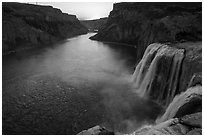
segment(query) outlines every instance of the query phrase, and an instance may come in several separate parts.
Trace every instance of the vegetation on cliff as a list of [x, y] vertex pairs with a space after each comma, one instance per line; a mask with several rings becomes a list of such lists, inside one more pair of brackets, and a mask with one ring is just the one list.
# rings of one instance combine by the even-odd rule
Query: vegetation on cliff
[[3, 53], [7, 53], [10, 51], [16, 51], [20, 49], [24, 49], [36, 46], [49, 44], [61, 39], [63, 39], [81, 34], [87, 33], [88, 30], [82, 25], [75, 15], [71, 15], [64, 13], [59, 9], [54, 8], [50, 6], [44, 6], [36, 5], [21, 3], [10, 3], [12, 2], [7, 3], [3, 2], [2, 5], [2, 31], [3, 36], [2, 40], [3, 49]]

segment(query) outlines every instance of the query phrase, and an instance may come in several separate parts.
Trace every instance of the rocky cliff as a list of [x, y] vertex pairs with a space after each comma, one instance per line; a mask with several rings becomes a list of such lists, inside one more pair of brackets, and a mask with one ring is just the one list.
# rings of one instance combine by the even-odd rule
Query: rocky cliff
[[[98, 33], [90, 39], [102, 41], [121, 42], [135, 45], [138, 63], [132, 78], [132, 80], [136, 93], [145, 98], [153, 100], [162, 106], [166, 111], [158, 117], [154, 125], [148, 125], [130, 134], [133, 134], [184, 134], [202, 134], [202, 71], [202, 20], [202, 4], [200, 3], [115, 3], [113, 9], [110, 14], [107, 22], [104, 28], [100, 29]], [[92, 129], [83, 131], [81, 134], [102, 134], [111, 132], [99, 126]]]
[[50, 6], [44, 6], [28, 4], [20, 3], [10, 3], [12, 2], [7, 3], [3, 2], [2, 5], [2, 37], [3, 53], [8, 53], [11, 51], [16, 51], [22, 49], [26, 49], [35, 46], [44, 45], [52, 43], [55, 41], [63, 39], [81, 34], [87, 33], [88, 30], [82, 25], [75, 15], [71, 15], [64, 13], [59, 9], [54, 8]]
[[90, 32], [94, 32], [99, 30], [103, 28], [107, 22], [107, 19], [109, 18], [99, 18], [101, 19], [89, 20], [83, 20], [79, 21], [85, 26], [86, 26], [86, 27]]
[[90, 39], [102, 41], [119, 42], [126, 43], [134, 45], [137, 49], [137, 58], [141, 59], [146, 48], [150, 44], [156, 42], [167, 42], [190, 41], [200, 41], [202, 36], [202, 3], [190, 3], [186, 2], [180, 3], [169, 3], [165, 2], [155, 3], [143, 3], [137, 2], [133, 3], [127, 2], [129, 3], [118, 3], [114, 4], [113, 9], [110, 13], [107, 23], [105, 27], [99, 30], [98, 34], [97, 34]]
[[188, 89], [188, 90], [176, 96], [169, 106], [168, 107], [162, 117], [158, 118], [155, 125], [147, 126], [144, 127], [138, 130], [131, 134], [142, 135], [147, 134], [156, 135], [183, 135], [187, 134], [188, 135], [201, 135], [202, 133], [202, 87], [198, 85]]

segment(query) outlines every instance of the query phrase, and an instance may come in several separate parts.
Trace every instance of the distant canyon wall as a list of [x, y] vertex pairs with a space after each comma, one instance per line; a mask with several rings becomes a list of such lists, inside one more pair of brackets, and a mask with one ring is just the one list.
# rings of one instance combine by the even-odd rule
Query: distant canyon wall
[[91, 32], [94, 32], [99, 30], [103, 28], [103, 26], [104, 28], [106, 23], [107, 23], [108, 18], [106, 17], [104, 18], [103, 18], [92, 20], [83, 20], [79, 21]]
[[54, 8], [50, 6], [44, 6], [28, 4], [23, 3], [3, 2], [2, 5], [2, 32], [2, 37], [3, 53], [7, 53], [10, 51], [15, 51], [20, 49], [29, 48], [29, 47], [43, 45], [52, 43], [55, 41], [60, 40], [78, 35], [87, 33], [88, 31], [80, 22], [75, 15], [71, 15], [64, 13], [59, 9]]
[[202, 37], [202, 3], [190, 3], [186, 2], [180, 3], [164, 2], [157, 3], [159, 2], [150, 3], [152, 2], [145, 3], [137, 2], [129, 3], [118, 3], [114, 4], [113, 9], [110, 13], [105, 27], [99, 30], [98, 34], [90, 38], [94, 40], [114, 42], [119, 42], [126, 43], [134, 45], [137, 49], [137, 58], [141, 59], [146, 48], [150, 44], [156, 42], [164, 43], [165, 42], [195, 41], [201, 41]]

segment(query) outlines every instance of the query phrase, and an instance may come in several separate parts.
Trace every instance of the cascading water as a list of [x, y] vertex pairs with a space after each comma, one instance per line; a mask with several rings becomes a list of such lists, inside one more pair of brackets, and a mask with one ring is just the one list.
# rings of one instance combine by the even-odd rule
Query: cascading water
[[184, 49], [179, 49], [175, 48], [162, 44], [155, 43], [150, 45], [149, 45], [145, 52], [143, 57], [142, 59], [137, 66], [133, 76], [134, 87], [137, 93], [143, 97], [147, 97], [152, 99], [165, 106], [167, 106], [173, 99], [176, 94], [177, 87], [179, 80], [179, 74], [182, 63], [184, 56]]
[[[202, 110], [197, 110], [201, 108], [202, 102], [202, 87], [200, 86], [195, 86], [190, 88], [186, 91], [174, 97], [173, 101], [171, 102], [166, 110], [166, 111], [161, 117], [156, 120], [156, 123], [160, 123], [175, 117], [180, 117], [180, 116], [192, 113], [195, 113], [190, 111], [200, 112]], [[186, 104], [186, 108], [185, 106]]]

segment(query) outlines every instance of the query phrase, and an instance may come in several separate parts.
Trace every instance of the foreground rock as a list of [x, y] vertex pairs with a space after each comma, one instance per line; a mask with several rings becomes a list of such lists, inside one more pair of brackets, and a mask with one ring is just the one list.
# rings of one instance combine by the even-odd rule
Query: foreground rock
[[[202, 135], [202, 128], [201, 124], [202, 120], [202, 113], [196, 113], [194, 114], [185, 116], [180, 119], [176, 118], [172, 119], [169, 120], [154, 126], [145, 127], [131, 134], [138, 135], [184, 135], [188, 134], [195, 135]], [[182, 120], [185, 119], [185, 122]], [[198, 122], [199, 121], [201, 122]]]
[[200, 86], [194, 86], [196, 87], [189, 88], [187, 91], [183, 92], [175, 97], [173, 101], [171, 102], [166, 110], [166, 111], [161, 118], [157, 119], [157, 123], [160, 123], [172, 118], [176, 118], [175, 117], [179, 118], [183, 116], [188, 115], [193, 113], [202, 112], [202, 87]]
[[197, 134], [201, 135], [202, 133], [202, 87], [200, 86], [197, 86], [190, 88], [185, 92], [184, 92], [179, 95], [177, 95], [168, 107], [162, 117], [157, 119], [156, 124], [157, 125], [144, 127], [137, 131], [132, 134], [137, 134], [141, 135], [148, 134], [153, 135], [151, 134], [170, 135], [176, 135], [193, 134]]
[[96, 126], [87, 130], [81, 131], [83, 132], [78, 133], [78, 135], [114, 135], [114, 132], [110, 131], [109, 131], [103, 127], [99, 126]]
[[90, 38], [94, 40], [104, 41], [119, 42], [126, 43], [134, 45], [137, 49], [137, 58], [141, 59], [146, 48], [150, 44], [156, 42], [161, 42], [192, 41], [201, 41], [202, 37], [202, 3], [190, 3], [186, 2], [174, 3], [163, 2], [159, 3], [152, 3], [144, 2], [146, 3], [138, 2], [129, 2], [127, 3], [118, 3], [114, 4], [113, 9], [110, 13], [106, 26], [98, 32], [99, 33], [94, 36]]
[[18, 3], [11, 3], [13, 2], [7, 3], [3, 2], [2, 5], [2, 45], [3, 53], [8, 53], [12, 51], [15, 51], [23, 49], [28, 49], [31, 47], [46, 45], [55, 42], [55, 41], [82, 34], [87, 33], [88, 30], [79, 22], [75, 15], [71, 15], [64, 13], [60, 10], [49, 6], [44, 6], [28, 4]]

